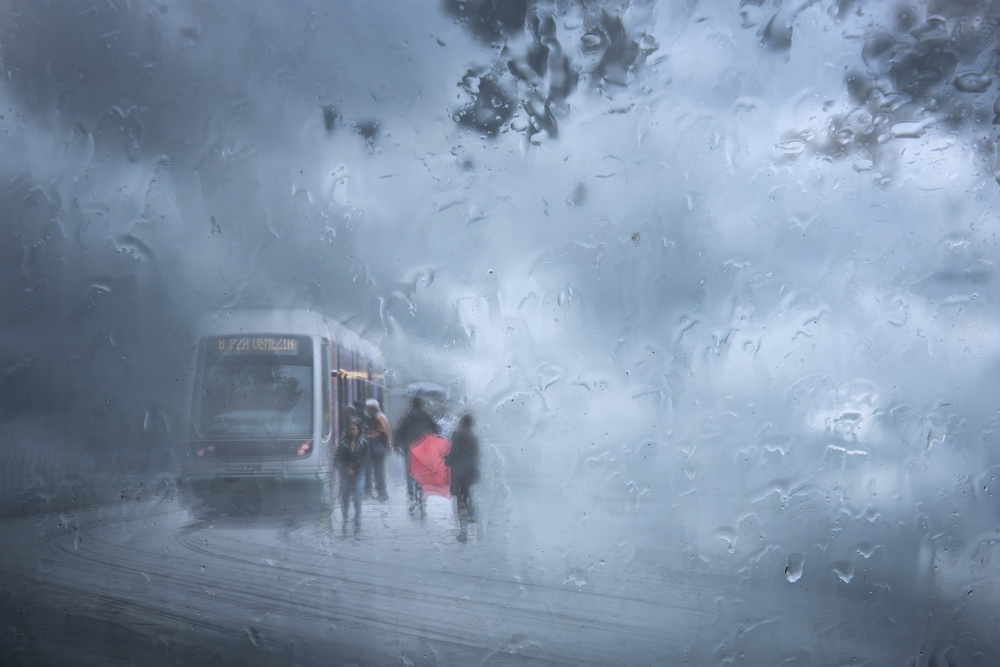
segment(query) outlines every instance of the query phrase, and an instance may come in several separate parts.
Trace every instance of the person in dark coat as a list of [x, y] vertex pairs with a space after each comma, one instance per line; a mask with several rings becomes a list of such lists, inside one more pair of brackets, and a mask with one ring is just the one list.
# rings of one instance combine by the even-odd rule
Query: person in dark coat
[[335, 456], [335, 462], [340, 478], [340, 490], [343, 521], [343, 531], [346, 536], [351, 499], [353, 499], [355, 507], [354, 524], [354, 533], [356, 538], [360, 531], [362, 498], [364, 491], [366, 462], [369, 457], [369, 447], [367, 439], [362, 436], [359, 420], [350, 419], [346, 428], [344, 437], [340, 441]]
[[395, 450], [403, 455], [406, 467], [407, 477], [407, 491], [409, 502], [409, 511], [414, 512], [418, 505], [424, 511], [424, 501], [422, 492], [417, 481], [412, 477], [409, 454], [410, 446], [425, 433], [440, 434], [441, 428], [425, 410], [423, 398], [413, 397], [410, 401], [408, 409], [401, 419], [395, 431]]
[[451, 435], [451, 449], [444, 462], [451, 468], [451, 494], [456, 498], [460, 528], [458, 539], [464, 543], [467, 539], [467, 524], [475, 521], [475, 517], [471, 495], [471, 486], [479, 481], [479, 442], [473, 431], [474, 417], [467, 412], [460, 419], [458, 427]]

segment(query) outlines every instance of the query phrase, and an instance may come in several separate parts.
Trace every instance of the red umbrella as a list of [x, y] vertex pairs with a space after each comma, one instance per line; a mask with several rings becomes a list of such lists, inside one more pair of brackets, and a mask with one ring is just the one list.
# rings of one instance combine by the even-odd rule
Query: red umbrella
[[424, 495], [438, 495], [447, 498], [451, 497], [450, 490], [451, 472], [450, 467], [445, 464], [444, 458], [450, 451], [452, 442], [439, 436], [426, 432], [410, 445], [410, 474], [418, 483]]

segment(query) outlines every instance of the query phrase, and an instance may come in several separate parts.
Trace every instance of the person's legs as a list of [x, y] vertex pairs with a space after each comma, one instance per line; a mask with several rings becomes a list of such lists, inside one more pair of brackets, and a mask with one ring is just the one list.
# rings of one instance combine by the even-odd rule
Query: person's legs
[[461, 542], [467, 542], [467, 522], [468, 518], [467, 507], [464, 496], [460, 487], [458, 495], [458, 512], [460, 532], [457, 539]]
[[343, 523], [343, 528], [346, 530], [352, 496], [353, 496], [354, 482], [350, 477], [345, 474], [340, 474], [340, 500]]
[[365, 497], [370, 498], [374, 497], [373, 488], [373, 464], [372, 459], [370, 456], [365, 463], [365, 478], [364, 489]]
[[420, 486], [416, 479], [411, 476], [408, 479], [408, 485], [411, 491], [410, 494], [410, 508], [412, 512], [418, 506], [423, 507], [424, 500], [421, 487]]
[[456, 491], [457, 507], [460, 531], [458, 537], [459, 541], [464, 542], [467, 540], [467, 524], [470, 520], [471, 514], [469, 503], [468, 485], [459, 482]]
[[409, 501], [409, 511], [413, 512], [421, 501], [422, 493], [418, 482], [412, 477], [409, 456], [407, 457], [406, 474], [407, 493]]
[[361, 520], [361, 510], [364, 493], [366, 476], [363, 470], [358, 473], [358, 477], [354, 486], [353, 491], [355, 510], [354, 524], [355, 534], [359, 533]]
[[473, 502], [471, 496], [471, 486], [468, 484], [464, 484], [462, 490], [468, 520], [471, 524], [475, 522], [475, 515]]
[[375, 489], [379, 499], [384, 501], [388, 499], [386, 488], [385, 471], [385, 454], [372, 456], [375, 479]]

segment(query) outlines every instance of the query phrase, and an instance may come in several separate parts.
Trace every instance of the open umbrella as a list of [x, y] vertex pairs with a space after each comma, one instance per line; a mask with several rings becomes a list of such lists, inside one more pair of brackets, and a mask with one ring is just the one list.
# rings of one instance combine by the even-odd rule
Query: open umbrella
[[447, 400], [447, 392], [446, 388], [438, 384], [430, 382], [415, 382], [407, 385], [405, 391], [406, 396], [411, 397], [419, 397], [426, 400], [443, 401]]
[[425, 432], [415, 441], [410, 445], [410, 474], [416, 480], [425, 496], [432, 495], [437, 495], [450, 498], [451, 469], [444, 463], [444, 457], [449, 453], [451, 446], [451, 441], [436, 435]]

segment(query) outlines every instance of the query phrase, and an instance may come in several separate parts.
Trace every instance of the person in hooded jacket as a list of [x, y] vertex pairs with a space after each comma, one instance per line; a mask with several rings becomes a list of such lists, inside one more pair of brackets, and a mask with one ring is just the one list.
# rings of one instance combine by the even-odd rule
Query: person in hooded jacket
[[407, 491], [409, 503], [409, 511], [413, 513], [419, 504], [422, 513], [425, 507], [422, 491], [418, 483], [411, 474], [409, 451], [411, 445], [426, 432], [439, 435], [441, 431], [440, 427], [430, 415], [425, 411], [423, 398], [413, 397], [410, 401], [408, 409], [401, 419], [395, 430], [395, 448], [403, 457], [405, 462], [407, 478]]
[[480, 450], [478, 439], [473, 431], [474, 417], [467, 412], [460, 419], [458, 427], [451, 435], [451, 449], [444, 462], [451, 468], [451, 493], [456, 499], [460, 530], [458, 540], [464, 543], [467, 539], [467, 524], [476, 521], [471, 494], [471, 486], [480, 480], [479, 464]]
[[350, 419], [335, 454], [335, 462], [340, 478], [341, 507], [343, 519], [343, 531], [346, 536], [347, 531], [350, 505], [353, 498], [355, 508], [354, 523], [354, 536], [358, 536], [360, 532], [362, 500], [364, 492], [366, 463], [369, 456], [369, 445], [367, 440], [361, 433], [361, 425], [358, 419]]

